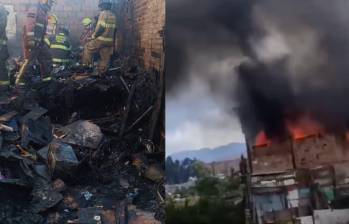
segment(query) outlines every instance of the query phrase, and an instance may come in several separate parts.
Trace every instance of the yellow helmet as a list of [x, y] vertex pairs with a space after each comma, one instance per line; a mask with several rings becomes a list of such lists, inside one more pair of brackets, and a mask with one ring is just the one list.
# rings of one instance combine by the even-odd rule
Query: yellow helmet
[[57, 24], [58, 23], [58, 19], [56, 15], [52, 14], [48, 16], [48, 20], [50, 24]]
[[86, 17], [84, 18], [83, 18], [82, 22], [83, 26], [87, 26], [91, 24], [93, 22], [91, 18], [87, 17]]

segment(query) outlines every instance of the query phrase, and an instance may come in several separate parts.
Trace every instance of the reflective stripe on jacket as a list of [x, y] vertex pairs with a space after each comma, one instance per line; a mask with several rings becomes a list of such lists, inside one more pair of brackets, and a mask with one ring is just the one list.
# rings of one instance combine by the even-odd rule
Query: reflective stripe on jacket
[[69, 38], [63, 33], [59, 33], [57, 34], [51, 38], [50, 43], [50, 50], [52, 57], [52, 61], [56, 64], [65, 64], [70, 62], [71, 48], [71, 44]]
[[95, 31], [93, 35], [93, 38], [95, 38], [104, 42], [110, 43], [112, 46], [112, 44], [114, 40], [114, 36], [116, 28], [116, 18], [115, 14], [111, 11], [109, 10], [105, 10], [100, 13], [96, 27]]

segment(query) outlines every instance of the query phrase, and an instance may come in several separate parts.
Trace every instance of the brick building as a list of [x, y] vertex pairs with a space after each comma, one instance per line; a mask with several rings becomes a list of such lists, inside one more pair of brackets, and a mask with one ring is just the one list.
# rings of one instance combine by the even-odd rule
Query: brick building
[[349, 220], [349, 206], [348, 202], [349, 196], [349, 142], [346, 133], [339, 134], [321, 133], [316, 134], [311, 134], [299, 137], [292, 137], [283, 141], [267, 140], [263, 142], [253, 140], [248, 141], [249, 169], [247, 202], [248, 211], [247, 220], [252, 224], [287, 223], [314, 224], [331, 223], [346, 224]]
[[163, 67], [165, 54], [164, 50], [165, 14], [165, 0], [122, 0], [117, 6], [120, 32], [119, 33], [118, 41], [120, 52], [131, 57], [146, 68], [149, 69], [161, 70]]

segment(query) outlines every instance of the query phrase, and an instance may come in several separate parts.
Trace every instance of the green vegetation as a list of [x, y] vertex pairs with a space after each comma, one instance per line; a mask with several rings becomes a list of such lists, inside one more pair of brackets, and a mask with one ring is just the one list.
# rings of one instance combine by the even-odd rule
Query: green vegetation
[[[178, 184], [183, 183], [188, 181], [190, 177], [197, 177], [198, 175], [195, 167], [197, 166], [196, 164], [202, 164], [199, 161], [190, 159], [188, 158], [181, 162], [177, 161], [179, 160], [173, 161], [171, 157], [166, 158], [166, 171], [167, 183], [170, 184]], [[202, 165], [198, 165], [200, 168], [201, 166]]]
[[[240, 184], [240, 177], [236, 176], [232, 177], [227, 177], [223, 179], [213, 176], [205, 166], [201, 163], [196, 161], [196, 162], [192, 164], [192, 168], [199, 178], [195, 186], [188, 189], [183, 189], [175, 193], [174, 196], [167, 198], [166, 214], [166, 224], [219, 224], [244, 224], [243, 188], [243, 185]], [[180, 194], [180, 201], [178, 197]]]

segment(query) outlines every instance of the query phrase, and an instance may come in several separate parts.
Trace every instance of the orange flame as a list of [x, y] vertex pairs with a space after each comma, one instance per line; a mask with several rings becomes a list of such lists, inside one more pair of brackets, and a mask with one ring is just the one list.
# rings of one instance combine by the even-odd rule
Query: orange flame
[[255, 146], [257, 146], [266, 145], [270, 143], [270, 141], [267, 136], [265, 132], [263, 131], [261, 131], [261, 133], [260, 131], [256, 137], [255, 142]]
[[[324, 132], [324, 129], [321, 124], [310, 118], [310, 116], [304, 116], [299, 119], [295, 121], [286, 120], [286, 127], [291, 137], [296, 140], [304, 138]], [[256, 137], [255, 140], [254, 146], [259, 146], [270, 145], [272, 142], [272, 140], [268, 138], [265, 132], [266, 131], [260, 131]], [[349, 131], [347, 134], [347, 139], [349, 142]]]
[[286, 124], [287, 128], [293, 139], [299, 139], [307, 137], [313, 135], [318, 134], [324, 131], [324, 128], [317, 122], [312, 119], [308, 116], [304, 116], [296, 121], [297, 122], [293, 122], [287, 121]]

